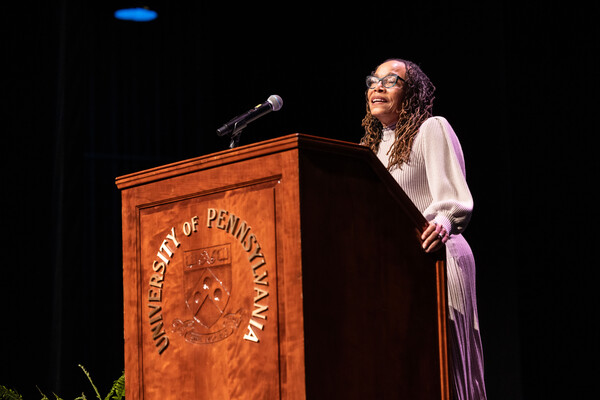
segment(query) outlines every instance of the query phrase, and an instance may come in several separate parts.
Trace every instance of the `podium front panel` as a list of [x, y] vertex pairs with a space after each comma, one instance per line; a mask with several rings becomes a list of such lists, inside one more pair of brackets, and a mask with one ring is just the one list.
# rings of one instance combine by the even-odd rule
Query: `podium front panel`
[[199, 194], [177, 201], [160, 202], [139, 209], [139, 227], [141, 248], [139, 272], [143, 298], [141, 328], [143, 357], [141, 361], [144, 383], [143, 399], [164, 399], [165, 392], [178, 399], [193, 398], [199, 393], [210, 393], [213, 398], [250, 398], [277, 398], [279, 393], [277, 306], [277, 281], [275, 229], [275, 202], [277, 179], [224, 190]]

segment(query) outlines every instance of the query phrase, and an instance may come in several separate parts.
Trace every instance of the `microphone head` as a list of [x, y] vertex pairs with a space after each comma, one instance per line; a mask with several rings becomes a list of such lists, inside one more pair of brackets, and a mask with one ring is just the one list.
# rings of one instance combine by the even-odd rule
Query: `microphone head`
[[282, 108], [283, 102], [283, 101], [281, 97], [277, 95], [271, 95], [267, 100], [272, 106], [273, 111], [277, 111]]

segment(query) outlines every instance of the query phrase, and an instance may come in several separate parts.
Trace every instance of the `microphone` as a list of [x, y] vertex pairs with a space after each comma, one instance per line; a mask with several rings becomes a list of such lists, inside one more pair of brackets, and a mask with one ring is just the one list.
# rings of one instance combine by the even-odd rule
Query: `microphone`
[[221, 127], [217, 129], [218, 136], [223, 136], [229, 134], [233, 137], [235, 136], [251, 122], [267, 114], [272, 111], [278, 111], [283, 106], [283, 101], [281, 97], [277, 95], [271, 95], [266, 102], [260, 104], [243, 114], [232, 119]]

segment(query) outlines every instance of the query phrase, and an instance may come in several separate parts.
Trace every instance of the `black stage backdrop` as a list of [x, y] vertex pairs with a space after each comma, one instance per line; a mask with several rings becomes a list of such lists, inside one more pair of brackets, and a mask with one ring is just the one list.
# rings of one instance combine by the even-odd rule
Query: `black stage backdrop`
[[113, 181], [117, 176], [225, 149], [228, 142], [217, 138], [214, 130], [227, 120], [278, 93], [285, 100], [282, 110], [251, 123], [243, 133], [241, 145], [296, 132], [357, 142], [361, 136], [361, 120], [364, 114], [364, 77], [385, 58], [400, 57], [416, 61], [438, 86], [435, 114], [446, 116], [460, 137], [466, 157], [467, 176], [477, 207], [466, 235], [476, 255], [480, 320], [484, 345], [489, 399], [583, 398], [591, 391], [597, 370], [597, 269], [598, 225], [593, 204], [599, 166], [592, 141], [599, 131], [593, 124], [598, 88], [598, 4], [554, 6], [547, 2], [366, 2], [281, 2], [234, 5], [211, 1], [146, 1], [160, 16], [149, 24], [114, 20], [114, 9], [137, 2], [53, 0], [2, 5], [2, 112], [3, 171], [0, 384], [18, 389], [27, 399], [39, 396], [36, 385], [48, 395], [53, 391], [65, 399], [73, 398], [90, 387], [76, 364], [84, 364], [103, 393], [123, 370], [123, 347], [120, 195]]

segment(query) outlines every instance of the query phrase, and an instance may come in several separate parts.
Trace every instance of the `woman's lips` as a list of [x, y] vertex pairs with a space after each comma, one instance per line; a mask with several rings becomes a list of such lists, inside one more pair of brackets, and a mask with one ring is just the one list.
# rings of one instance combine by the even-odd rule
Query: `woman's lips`
[[376, 103], [386, 103], [387, 101], [387, 99], [380, 97], [374, 97], [371, 99], [371, 103], [375, 104]]

